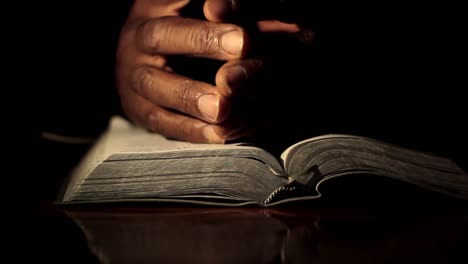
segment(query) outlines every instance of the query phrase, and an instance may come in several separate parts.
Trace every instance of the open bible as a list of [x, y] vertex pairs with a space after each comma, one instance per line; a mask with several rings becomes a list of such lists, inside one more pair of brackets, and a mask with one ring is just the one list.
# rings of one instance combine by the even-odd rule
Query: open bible
[[293, 201], [317, 199], [321, 197], [321, 184], [356, 175], [369, 175], [374, 178], [385, 178], [411, 185], [433, 192], [468, 201], [468, 175], [456, 163], [443, 157], [421, 152], [365, 137], [341, 134], [332, 134], [315, 137], [297, 143], [284, 150], [280, 158], [275, 157], [264, 149], [251, 145], [239, 143], [222, 145], [218, 144], [195, 144], [168, 139], [158, 134], [151, 133], [130, 123], [126, 119], [117, 116], [112, 118], [108, 128], [73, 171], [65, 184], [58, 200], [59, 204], [148, 201], [153, 202], [179, 202], [212, 205], [241, 206], [252, 204], [263, 206], [271, 206]]

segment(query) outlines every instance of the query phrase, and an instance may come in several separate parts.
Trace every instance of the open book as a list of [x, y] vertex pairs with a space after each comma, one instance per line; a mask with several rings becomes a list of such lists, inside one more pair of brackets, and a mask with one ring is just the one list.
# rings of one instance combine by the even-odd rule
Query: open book
[[265, 150], [251, 145], [241, 144], [194, 144], [171, 140], [133, 125], [121, 117], [112, 117], [108, 130], [101, 137], [72, 173], [59, 197], [58, 204], [113, 202], [161, 201], [233, 206], [256, 204], [263, 206], [271, 206], [292, 201], [317, 199], [321, 197], [321, 184], [340, 178], [346, 178], [355, 175], [366, 175], [395, 180], [448, 196], [468, 200], [468, 175], [451, 160], [401, 147], [365, 137], [337, 134], [324, 135], [308, 139], [293, 145], [286, 149], [279, 160]]

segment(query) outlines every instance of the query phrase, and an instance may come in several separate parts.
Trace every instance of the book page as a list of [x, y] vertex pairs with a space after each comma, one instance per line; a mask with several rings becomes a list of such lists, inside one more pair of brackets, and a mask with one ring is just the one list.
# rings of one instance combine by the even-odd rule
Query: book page
[[308, 142], [321, 140], [322, 139], [332, 138], [339, 137], [354, 137], [350, 135], [329, 134], [328, 134], [327, 135], [323, 135], [307, 139], [301, 141], [289, 147], [282, 153], [281, 158], [282, 161], [285, 168], [286, 168], [286, 161], [290, 160], [288, 158], [290, 154], [293, 150], [295, 150], [301, 146], [308, 143]]
[[[273, 155], [258, 147], [235, 144], [198, 144], [175, 140], [171, 140], [159, 134], [150, 132], [134, 125], [122, 117], [114, 116], [110, 121], [109, 127], [102, 135], [74, 172], [64, 196], [63, 200], [69, 200], [78, 192], [87, 192], [92, 194], [86, 196], [94, 199], [105, 194], [106, 198], [119, 197], [129, 197], [130, 193], [136, 197], [142, 198], [147, 195], [157, 197], [163, 194], [188, 198], [196, 190], [203, 190], [202, 185], [207, 185], [205, 193], [213, 192], [215, 186], [220, 186], [225, 189], [217, 192], [227, 192], [223, 190], [244, 183], [243, 188], [235, 187], [236, 192], [242, 191], [259, 198], [260, 202], [278, 187], [285, 183], [284, 171], [279, 162]], [[249, 184], [244, 184], [250, 181], [258, 183], [262, 188]], [[172, 185], [177, 186], [175, 191], [167, 192]], [[228, 181], [218, 180], [228, 176], [233, 178]], [[130, 190], [123, 192], [123, 185]], [[191, 191], [184, 193], [184, 188]], [[106, 189], [110, 189], [106, 192], [101, 191]], [[206, 196], [204, 193], [198, 196]]]
[[124, 159], [130, 157], [130, 154], [133, 158], [144, 157], [149, 158], [155, 156], [151, 154], [170, 156], [171, 157], [178, 154], [183, 155], [190, 153], [201, 153], [200, 151], [212, 153], [222, 151], [225, 153], [232, 152], [233, 155], [245, 155], [245, 152], [254, 157], [257, 157], [270, 165], [270, 169], [275, 174], [280, 175], [284, 175], [283, 169], [278, 160], [266, 151], [260, 148], [242, 143], [222, 144], [211, 144], [193, 143], [182, 141], [169, 139], [157, 133], [150, 132], [129, 122], [129, 121], [119, 116], [115, 116], [111, 118], [108, 130], [104, 135], [102, 141], [106, 141], [100, 147], [100, 151], [98, 151], [95, 159], [95, 163], [99, 163], [107, 159], [112, 160]]
[[101, 161], [116, 153], [145, 153], [170, 151], [199, 150], [233, 149], [244, 148], [250, 148], [247, 146], [242, 146], [242, 144], [198, 144], [175, 140], [171, 140], [159, 134], [150, 132], [140, 127], [134, 125], [122, 117], [118, 116], [114, 116], [110, 121], [108, 136], [106, 140], [106, 144], [96, 158]]
[[366, 174], [383, 176], [414, 184], [427, 189], [468, 200], [468, 174], [461, 169], [456, 163], [447, 158], [411, 149], [369, 138], [350, 135], [327, 135], [302, 141], [294, 145], [284, 152], [282, 157], [285, 165], [285, 170], [289, 177], [311, 188], [316, 188], [318, 183], [323, 180], [350, 174]]

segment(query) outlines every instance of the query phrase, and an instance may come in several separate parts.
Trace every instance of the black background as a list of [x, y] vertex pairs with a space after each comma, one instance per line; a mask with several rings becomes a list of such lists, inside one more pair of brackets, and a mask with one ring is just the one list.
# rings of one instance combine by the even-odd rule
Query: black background
[[[268, 42], [268, 49], [274, 52], [270, 58], [282, 62], [267, 82], [261, 98], [263, 102], [275, 102], [278, 116], [272, 128], [260, 135], [264, 144], [284, 137], [284, 144], [277, 144], [277, 152], [287, 145], [303, 138], [325, 133], [355, 133], [446, 156], [455, 160], [466, 169], [466, 98], [463, 94], [466, 83], [461, 8], [448, 4], [402, 4], [395, 2], [391, 4], [350, 4], [339, 6], [326, 6], [317, 29], [316, 49], [309, 53], [297, 54], [297, 50], [290, 49], [281, 42]], [[12, 99], [5, 96], [5, 116], [15, 129], [9, 130], [26, 146], [17, 148], [11, 166], [26, 172], [15, 178], [39, 192], [57, 184], [51, 184], [50, 179], [61, 178], [87, 148], [40, 141], [40, 132], [45, 130], [72, 136], [92, 137], [98, 135], [107, 124], [107, 118], [114, 113], [120, 113], [119, 101], [115, 90], [114, 73], [115, 51], [119, 32], [128, 12], [132, 1], [108, 1], [98, 2], [77, 2], [32, 3], [16, 6], [16, 16], [5, 17], [8, 71], [7, 77], [13, 77], [13, 82], [5, 90], [14, 92]], [[261, 103], [254, 112], [262, 113]], [[194, 74], [192, 66], [187, 74]]]
[[[270, 130], [263, 135], [268, 140], [277, 140], [279, 135], [285, 136], [285, 145], [302, 138], [330, 132], [362, 134], [452, 158], [466, 169], [466, 98], [463, 91], [466, 87], [466, 59], [463, 37], [461, 8], [448, 4], [412, 4], [394, 2], [390, 4], [350, 4], [327, 8], [317, 29], [316, 52], [295, 58], [293, 51], [284, 46], [275, 47], [274, 41], [270, 47], [284, 64], [274, 74], [263, 98], [267, 101], [280, 98], [290, 100], [276, 101], [279, 109], [287, 109], [278, 113], [277, 130]], [[5, 8], [4, 37], [7, 74], [14, 81], [4, 86], [7, 93], [4, 98], [6, 123], [11, 122], [14, 142], [21, 142], [11, 153], [12, 161], [6, 165], [14, 171], [5, 175], [14, 182], [6, 192], [10, 197], [23, 197], [25, 201], [15, 198], [14, 207], [21, 208], [25, 205], [35, 207], [44, 197], [51, 200], [67, 172], [86, 150], [87, 146], [73, 146], [47, 142], [40, 139], [40, 132], [46, 130], [73, 136], [95, 137], [107, 124], [107, 119], [111, 114], [121, 112], [114, 86], [114, 72], [115, 52], [119, 32], [132, 1], [57, 1], [52, 3], [21, 3], [13, 9]], [[293, 67], [292, 62], [305, 63], [300, 67]], [[304, 62], [296, 58], [311, 58]]]

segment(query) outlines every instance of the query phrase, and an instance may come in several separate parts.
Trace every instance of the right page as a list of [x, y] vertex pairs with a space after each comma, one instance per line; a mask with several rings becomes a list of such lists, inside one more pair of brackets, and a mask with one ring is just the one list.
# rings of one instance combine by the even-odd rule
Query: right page
[[285, 170], [291, 182], [296, 182], [311, 190], [318, 191], [318, 186], [322, 182], [335, 177], [352, 174], [360, 174], [384, 176], [416, 185], [425, 189], [468, 200], [468, 175], [454, 162], [446, 158], [406, 148], [369, 138], [359, 136], [339, 134], [330, 134], [302, 141], [292, 146], [282, 153], [282, 158]]

